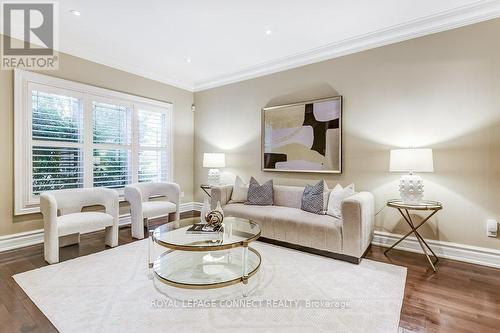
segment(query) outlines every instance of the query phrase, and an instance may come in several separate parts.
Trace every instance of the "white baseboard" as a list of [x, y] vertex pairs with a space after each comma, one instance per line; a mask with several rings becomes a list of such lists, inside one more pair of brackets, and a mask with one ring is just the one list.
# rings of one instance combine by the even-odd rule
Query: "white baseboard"
[[203, 203], [197, 202], [193, 202], [193, 209], [194, 211], [198, 211], [201, 212], [203, 205]]
[[8, 235], [0, 236], [0, 252], [6, 251], [19, 248], [37, 244], [43, 243], [43, 228], [35, 230]]
[[186, 204], [184, 211], [182, 206], [181, 208], [181, 212], [186, 211], [201, 211], [203, 204], [204, 203], [196, 202], [189, 202], [191, 203], [181, 204], [181, 206]]
[[[426, 240], [426, 241], [439, 258], [444, 258], [491, 267], [500, 268], [500, 251], [498, 250], [461, 244], [434, 240]], [[401, 238], [402, 235], [379, 231], [375, 231], [374, 240], [373, 238], [372, 244], [385, 247], [389, 247]], [[419, 244], [419, 243], [415, 237], [408, 237], [397, 246], [396, 249], [417, 253], [423, 253]]]
[[[0, 236], [0, 252], [2, 252], [19, 248], [37, 244], [43, 243], [43, 228], [35, 230], [8, 235]], [[200, 203], [191, 202], [180, 204], [180, 213], [196, 210], [201, 210], [201, 205], [199, 209], [197, 209]], [[130, 214], [120, 216], [119, 225], [121, 226], [130, 225]]]

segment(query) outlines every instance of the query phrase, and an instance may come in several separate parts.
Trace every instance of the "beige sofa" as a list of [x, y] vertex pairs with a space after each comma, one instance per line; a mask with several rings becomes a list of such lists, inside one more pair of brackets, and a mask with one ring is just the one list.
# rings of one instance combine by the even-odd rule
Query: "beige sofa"
[[320, 215], [307, 212], [300, 209], [304, 187], [274, 185], [274, 206], [264, 206], [246, 205], [242, 203], [230, 203], [233, 186], [213, 187], [211, 193], [213, 206], [219, 201], [223, 208], [225, 215], [250, 219], [260, 225], [262, 234], [260, 240], [313, 253], [327, 256], [355, 263], [359, 263], [372, 241], [374, 229], [374, 199], [372, 194], [368, 192], [357, 193], [343, 200], [341, 204], [342, 219], [336, 218], [329, 215]]

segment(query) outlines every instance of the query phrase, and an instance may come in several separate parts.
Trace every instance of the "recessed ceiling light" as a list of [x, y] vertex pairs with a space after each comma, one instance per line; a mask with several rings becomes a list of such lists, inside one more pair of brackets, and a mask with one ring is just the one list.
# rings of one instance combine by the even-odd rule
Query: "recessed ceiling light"
[[76, 16], [80, 16], [81, 14], [81, 12], [77, 10], [70, 10], [70, 14], [71, 13]]
[[189, 58], [187, 59], [186, 60], [187, 63], [191, 63], [191, 59]]
[[265, 33], [267, 34], [265, 35], [269, 35], [273, 32], [272, 31], [268, 29], [268, 31], [267, 29]]

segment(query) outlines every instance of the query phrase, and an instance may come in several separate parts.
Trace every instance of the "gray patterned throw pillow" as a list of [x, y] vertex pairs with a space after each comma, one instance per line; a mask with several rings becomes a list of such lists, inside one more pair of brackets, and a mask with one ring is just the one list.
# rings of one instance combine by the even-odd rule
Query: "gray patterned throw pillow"
[[252, 177], [251, 177], [249, 185], [247, 200], [244, 204], [251, 205], [273, 205], [273, 182], [274, 181], [270, 180], [265, 183], [261, 185]]
[[326, 183], [322, 180], [314, 185], [306, 185], [303, 194], [302, 198], [301, 209], [305, 211], [317, 214], [324, 214], [324, 184]]

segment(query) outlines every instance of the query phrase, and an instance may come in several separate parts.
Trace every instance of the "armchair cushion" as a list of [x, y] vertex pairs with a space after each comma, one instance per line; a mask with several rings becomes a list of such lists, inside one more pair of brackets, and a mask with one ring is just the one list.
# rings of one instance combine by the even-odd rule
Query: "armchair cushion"
[[88, 232], [95, 231], [102, 228], [113, 225], [113, 216], [109, 214], [100, 212], [82, 212], [80, 213], [73, 213], [57, 217], [57, 222], [58, 232], [59, 236], [63, 236], [72, 234], [77, 233], [84, 233]]
[[151, 218], [165, 215], [176, 212], [177, 209], [176, 204], [166, 201], [150, 201], [146, 202], [142, 203], [143, 218]]

